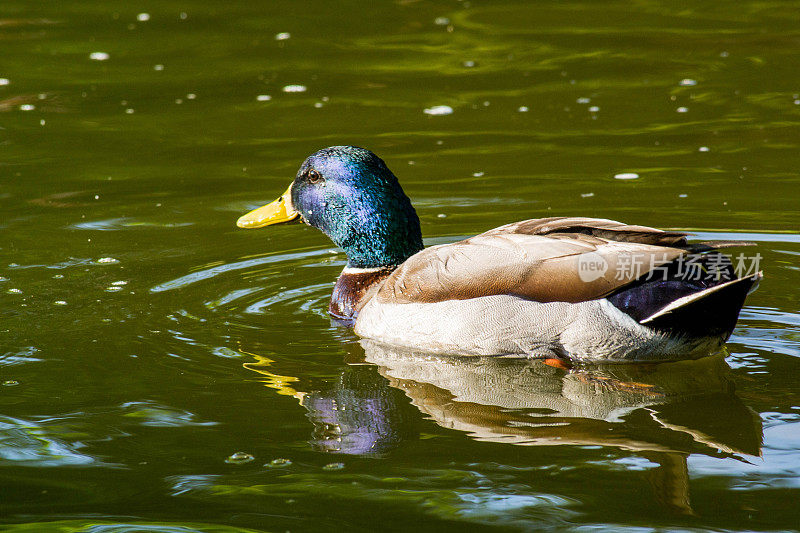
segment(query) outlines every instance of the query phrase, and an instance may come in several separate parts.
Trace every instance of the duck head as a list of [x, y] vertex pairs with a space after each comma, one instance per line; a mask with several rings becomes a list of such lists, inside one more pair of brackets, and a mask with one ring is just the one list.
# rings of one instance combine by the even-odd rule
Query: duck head
[[382, 160], [369, 150], [352, 146], [333, 146], [319, 151], [308, 157], [300, 167], [294, 180], [278, 199], [239, 218], [237, 225], [242, 228], [257, 228], [291, 221], [297, 219], [322, 231], [347, 254], [349, 268], [379, 268], [396, 266], [423, 248], [419, 220], [413, 207], [393, 174]]

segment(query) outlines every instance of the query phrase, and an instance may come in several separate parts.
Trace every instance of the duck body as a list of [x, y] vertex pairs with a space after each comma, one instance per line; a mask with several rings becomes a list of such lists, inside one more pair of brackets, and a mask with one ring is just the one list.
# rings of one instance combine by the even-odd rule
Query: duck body
[[508, 224], [459, 242], [423, 249], [418, 218], [393, 174], [379, 158], [365, 149], [347, 146], [323, 149], [305, 160], [291, 186], [279, 199], [240, 218], [239, 227], [258, 227], [297, 219], [319, 228], [347, 253], [348, 263], [335, 284], [329, 308], [330, 315], [353, 326], [359, 336], [394, 345], [432, 352], [468, 355], [523, 355], [533, 357], [559, 357], [588, 361], [670, 360], [700, 357], [718, 350], [730, 336], [745, 298], [761, 276], [760, 272], [737, 279], [729, 258], [716, 249], [743, 243], [725, 242], [688, 243], [685, 233], [628, 225], [610, 220], [573, 217], [534, 219]]

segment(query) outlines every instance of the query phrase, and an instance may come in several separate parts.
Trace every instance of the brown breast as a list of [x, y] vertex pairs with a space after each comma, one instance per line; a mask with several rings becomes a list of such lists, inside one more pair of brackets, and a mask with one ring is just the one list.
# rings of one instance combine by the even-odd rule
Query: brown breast
[[391, 274], [395, 268], [392, 267], [373, 271], [355, 272], [345, 270], [339, 277], [333, 290], [329, 307], [329, 313], [336, 318], [347, 321], [355, 320], [360, 310], [369, 298], [377, 289], [382, 281]]

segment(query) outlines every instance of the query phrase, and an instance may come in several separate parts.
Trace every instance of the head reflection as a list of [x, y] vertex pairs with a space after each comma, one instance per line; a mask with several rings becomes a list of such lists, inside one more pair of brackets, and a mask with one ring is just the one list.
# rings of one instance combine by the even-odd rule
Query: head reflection
[[330, 389], [311, 392], [304, 396], [302, 404], [308, 411], [307, 415], [314, 427], [310, 443], [317, 451], [355, 455], [381, 455], [389, 452], [405, 441], [417, 438], [420, 415], [401, 391], [393, 387], [370, 366], [352, 366], [345, 369]]

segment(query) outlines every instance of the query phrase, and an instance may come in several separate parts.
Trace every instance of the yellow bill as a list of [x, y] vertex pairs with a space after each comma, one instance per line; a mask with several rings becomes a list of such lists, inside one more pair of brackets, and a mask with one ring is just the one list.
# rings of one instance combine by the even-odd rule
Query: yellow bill
[[269, 204], [256, 209], [244, 215], [237, 220], [237, 227], [248, 229], [253, 229], [291, 221], [297, 218], [301, 214], [294, 207], [292, 203], [291, 194], [292, 185], [290, 184], [286, 191], [276, 200]]

